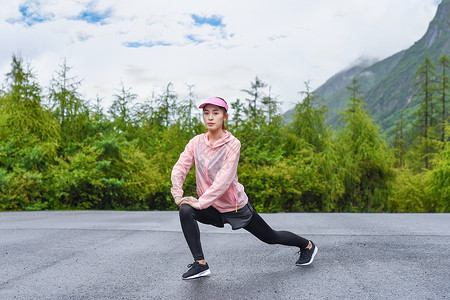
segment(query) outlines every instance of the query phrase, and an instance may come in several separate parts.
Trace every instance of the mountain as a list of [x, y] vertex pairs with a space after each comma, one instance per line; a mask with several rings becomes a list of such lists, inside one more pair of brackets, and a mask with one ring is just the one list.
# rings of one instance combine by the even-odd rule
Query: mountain
[[[316, 95], [320, 95], [321, 99], [333, 99], [336, 92], [349, 85], [352, 81], [354, 77], [361, 73], [361, 71], [371, 65], [375, 61], [367, 59], [359, 59], [346, 69], [338, 73], [329, 79], [315, 91]], [[344, 107], [341, 107], [339, 102], [332, 103], [326, 103], [330, 111], [328, 120], [333, 119], [337, 117], [337, 112], [341, 111], [345, 108], [346, 103], [342, 103]], [[295, 111], [295, 109], [289, 109], [284, 115], [284, 119], [286, 123], [288, 123], [293, 120]], [[331, 112], [336, 112], [335, 114]], [[336, 104], [335, 106], [332, 104]]]
[[[365, 99], [366, 99], [364, 91], [369, 91], [388, 75], [403, 56], [406, 51], [402, 51], [388, 58], [366, 67], [362, 68], [360, 72], [352, 76], [347, 76], [345, 81], [339, 81], [339, 84], [334, 83], [340, 78], [339, 73], [333, 77], [315, 91], [316, 95], [325, 100], [325, 104], [328, 106], [329, 112], [327, 119], [329, 124], [336, 124], [338, 121], [338, 113], [346, 109], [350, 94], [347, 88], [355, 76], [358, 80], [358, 83]], [[330, 85], [338, 87], [332, 92], [331, 92], [329, 87]]]
[[[364, 69], [371, 65], [375, 61], [367, 59], [360, 59], [355, 62], [351, 66], [344, 70], [336, 74], [332, 77], [325, 82], [327, 83], [324, 84], [315, 91], [316, 95], [320, 95], [321, 99], [333, 99], [335, 92], [344, 88], [349, 85], [352, 81], [354, 77], [361, 73]], [[344, 109], [338, 105], [341, 103], [335, 102], [335, 103], [327, 103], [330, 112], [339, 111]], [[292, 120], [296, 109], [292, 109], [287, 111], [284, 115], [284, 118], [287, 124]], [[336, 107], [332, 105], [336, 103]], [[332, 116], [334, 118], [337, 113]]]
[[[351, 94], [346, 88], [351, 82], [354, 77], [358, 79], [365, 107], [374, 120], [381, 128], [381, 132], [391, 135], [399, 119], [400, 111], [404, 108], [406, 118], [410, 118], [419, 105], [419, 99], [413, 96], [416, 91], [414, 79], [418, 66], [428, 57], [436, 64], [438, 58], [445, 52], [450, 57], [450, 0], [443, 0], [438, 7], [436, 14], [423, 37], [409, 48], [368, 66], [363, 63], [338, 73], [329, 79], [324, 84], [314, 91], [316, 95], [323, 99], [323, 103], [328, 106], [329, 112], [327, 119], [328, 124], [335, 126], [338, 122], [338, 112], [345, 110]], [[294, 108], [284, 114], [286, 122], [292, 119]]]

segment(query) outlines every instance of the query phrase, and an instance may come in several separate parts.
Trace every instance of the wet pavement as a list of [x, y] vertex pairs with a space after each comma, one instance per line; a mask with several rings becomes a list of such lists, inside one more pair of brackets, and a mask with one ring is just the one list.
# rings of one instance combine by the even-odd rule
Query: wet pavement
[[48, 212], [0, 212], [0, 299], [308, 299], [448, 299], [450, 295], [450, 214], [346, 214], [294, 213], [260, 214], [275, 230], [289, 230], [314, 241], [320, 249], [312, 266], [295, 267], [297, 248], [264, 244], [244, 230], [232, 231], [228, 225], [224, 228], [201, 225], [203, 249], [212, 273], [209, 277], [186, 281], [180, 279], [192, 259], [181, 231], [177, 212], [79, 211], [52, 211]]

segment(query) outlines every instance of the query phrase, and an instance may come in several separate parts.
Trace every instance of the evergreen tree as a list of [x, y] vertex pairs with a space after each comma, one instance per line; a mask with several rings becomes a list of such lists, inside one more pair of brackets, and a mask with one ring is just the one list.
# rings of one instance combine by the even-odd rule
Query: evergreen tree
[[12, 100], [12, 104], [19, 106], [24, 103], [27, 106], [35, 106], [41, 104], [41, 88], [37, 82], [29, 63], [26, 67], [23, 58], [19, 55], [13, 55], [12, 60], [11, 67], [11, 71], [6, 74], [7, 78], [7, 82], [9, 86], [9, 91], [6, 92], [10, 94]]
[[93, 100], [91, 100], [92, 103], [85, 101], [86, 111], [78, 117], [81, 119], [88, 118], [84, 120], [83, 131], [84, 138], [81, 143], [86, 144], [92, 144], [97, 141], [102, 139], [106, 136], [110, 136], [114, 129], [113, 123], [104, 112], [104, 108], [102, 102], [104, 100], [97, 95]]
[[[433, 168], [425, 174], [426, 178], [427, 196], [425, 203], [426, 212], [439, 212], [446, 213], [450, 212], [450, 143], [448, 139], [442, 143], [442, 146], [440, 151], [434, 155], [431, 161]], [[450, 126], [447, 122], [445, 128], [447, 137], [450, 132]]]
[[231, 103], [231, 108], [233, 109], [232, 122], [231, 126], [235, 132], [237, 134], [241, 128], [242, 125], [244, 121], [243, 119], [244, 107], [244, 103], [239, 100], [241, 99], [237, 99], [235, 102]]
[[174, 123], [178, 118], [177, 104], [176, 103], [178, 97], [173, 88], [173, 84], [169, 83], [166, 88], [164, 92], [158, 97], [157, 101], [157, 105], [158, 109], [157, 114], [159, 121], [159, 125], [167, 127]]
[[269, 85], [269, 90], [268, 95], [262, 98], [261, 102], [263, 109], [262, 109], [264, 112], [267, 118], [267, 123], [270, 124], [278, 115], [279, 117], [279, 112], [278, 108], [280, 103], [277, 98], [278, 97], [273, 97], [271, 93], [271, 88]]
[[135, 114], [136, 118], [136, 125], [147, 128], [146, 130], [151, 128], [159, 124], [158, 121], [158, 115], [157, 117], [158, 110], [156, 102], [155, 94], [153, 91], [151, 98], [147, 99], [142, 103], [136, 104]]
[[429, 169], [429, 157], [432, 152], [431, 139], [433, 135], [432, 129], [434, 116], [433, 113], [434, 108], [433, 103], [433, 95], [435, 88], [433, 81], [435, 77], [435, 68], [430, 59], [431, 58], [426, 57], [423, 63], [418, 67], [417, 71], [416, 82], [419, 88], [418, 96], [421, 98], [421, 104], [418, 112], [419, 116], [417, 128], [418, 127], [421, 133], [418, 146], [420, 155], [423, 160], [425, 169]]
[[[313, 146], [316, 152], [320, 152], [324, 150], [325, 142], [327, 135], [327, 131], [325, 121], [325, 114], [327, 110], [325, 106], [321, 104], [319, 100], [311, 90], [308, 82], [305, 82], [306, 91], [300, 93], [305, 96], [302, 101], [296, 104], [294, 117], [292, 122], [288, 126], [289, 132], [297, 136], [302, 139], [307, 143]], [[292, 145], [288, 147], [292, 148]]]
[[89, 110], [92, 112], [92, 116], [94, 120], [103, 120], [105, 117], [105, 115], [103, 111], [103, 107], [102, 103], [103, 99], [101, 98], [97, 95], [97, 96], [94, 100], [94, 104], [91, 106]]
[[360, 95], [360, 90], [361, 86], [360, 86], [356, 77], [355, 76], [352, 80], [352, 82], [348, 87], [347, 85], [346, 89], [351, 92], [351, 105], [350, 109], [354, 111], [355, 111], [358, 105], [359, 107], [362, 103], [362, 99]]
[[[282, 119], [277, 110], [277, 105], [278, 101], [270, 95], [266, 97], [262, 89], [268, 85], [262, 82], [257, 76], [255, 82], [251, 82], [251, 88], [248, 90], [241, 90], [251, 97], [245, 99], [249, 103], [247, 108], [239, 99], [231, 105], [236, 111], [233, 117], [234, 123], [234, 133], [240, 140], [242, 145], [241, 150], [241, 157], [243, 161], [260, 165], [272, 165], [281, 158], [284, 153], [283, 144], [283, 130]], [[241, 114], [242, 110], [246, 116], [246, 121], [242, 120]], [[265, 113], [270, 114], [271, 119], [268, 123]]]
[[386, 204], [383, 194], [387, 191], [387, 184], [391, 176], [391, 172], [390, 158], [386, 143], [379, 134], [378, 129], [362, 107], [363, 105], [362, 98], [358, 97], [359, 87], [355, 79], [349, 88], [352, 94], [348, 109], [342, 113], [341, 118], [345, 125], [342, 131], [339, 132], [335, 143], [340, 163], [337, 171], [345, 191], [341, 199], [336, 206], [338, 210], [363, 211], [384, 211]]
[[448, 119], [448, 112], [446, 108], [446, 104], [448, 96], [449, 84], [449, 78], [447, 73], [450, 64], [450, 60], [446, 54], [443, 54], [438, 61], [440, 69], [439, 83], [440, 101], [442, 105], [441, 116], [441, 142], [445, 142], [446, 137], [445, 136], [445, 125]]
[[263, 88], [267, 87], [267, 84], [262, 81], [256, 76], [254, 82], [251, 82], [251, 88], [249, 89], [243, 89], [242, 91], [246, 93], [249, 97], [249, 98], [244, 99], [248, 102], [248, 106], [245, 110], [246, 115], [249, 120], [256, 121], [261, 114], [261, 110], [259, 107], [259, 102], [264, 98], [264, 94], [262, 90]]
[[80, 142], [87, 137], [84, 126], [89, 117], [89, 111], [86, 102], [81, 99], [79, 88], [82, 83], [69, 75], [70, 68], [65, 59], [57, 72], [56, 70], [56, 76], [53, 77], [50, 83], [49, 95], [50, 107], [53, 112], [55, 118], [59, 121], [61, 132], [61, 138], [65, 143], [72, 142]]
[[201, 119], [201, 115], [197, 112], [200, 112], [196, 104], [196, 96], [193, 90], [194, 85], [187, 85], [188, 89], [188, 94], [187, 98], [183, 100], [180, 106], [179, 104], [179, 117], [177, 121], [178, 125], [185, 131], [188, 136], [192, 136], [199, 131], [199, 127], [202, 122]]
[[37, 82], [35, 75], [32, 72], [30, 65], [25, 66], [23, 59], [19, 56], [14, 55], [12, 59], [11, 70], [7, 75], [7, 87], [4, 95], [2, 98], [2, 109], [0, 114], [0, 151], [6, 154], [1, 160], [0, 165], [10, 169], [16, 164], [28, 170], [37, 170], [45, 167], [46, 163], [50, 162], [56, 153], [59, 140], [59, 135], [57, 123], [53, 119], [48, 111], [41, 106], [41, 96], [42, 90]]
[[400, 113], [400, 120], [397, 126], [396, 125], [396, 130], [395, 137], [393, 141], [394, 154], [396, 159], [396, 167], [403, 167], [405, 163], [405, 159], [404, 159], [406, 152], [405, 139], [404, 135], [405, 121], [403, 116], [404, 110], [402, 109]]
[[42, 179], [42, 172], [46, 171], [53, 162], [56, 155], [59, 139], [59, 130], [58, 125], [49, 112], [41, 106], [41, 96], [42, 90], [38, 84], [29, 64], [25, 65], [23, 59], [19, 56], [14, 55], [12, 59], [11, 70], [7, 75], [7, 86], [0, 99], [0, 210], [8, 209], [17, 210], [27, 207], [39, 206], [45, 191]]
[[[335, 199], [332, 199], [333, 190], [336, 186], [335, 181], [332, 177], [332, 166], [335, 161], [331, 153], [331, 141], [325, 121], [326, 108], [310, 89], [309, 82], [305, 82], [306, 91], [301, 92], [303, 98], [295, 107], [294, 119], [291, 123], [287, 125], [285, 138], [286, 140], [284, 148], [287, 162], [292, 161], [296, 167], [307, 170], [311, 172], [303, 172], [301, 180], [304, 191], [298, 198], [293, 201], [293, 207], [302, 206], [307, 210], [330, 210], [333, 205], [330, 203]], [[325, 182], [329, 184], [320, 184]]]
[[113, 98], [114, 98], [113, 102], [109, 110], [109, 113], [113, 119], [114, 124], [116, 129], [121, 132], [127, 133], [127, 130], [131, 130], [134, 115], [133, 106], [134, 102], [137, 98], [137, 94], [133, 93], [130, 88], [125, 88], [124, 82], [121, 82], [121, 87], [117, 94], [114, 94]]

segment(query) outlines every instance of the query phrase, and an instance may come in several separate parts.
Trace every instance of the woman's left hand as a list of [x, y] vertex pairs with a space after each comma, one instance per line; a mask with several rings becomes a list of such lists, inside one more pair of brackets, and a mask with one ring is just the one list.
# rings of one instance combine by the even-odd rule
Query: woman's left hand
[[199, 202], [195, 197], [190, 196], [188, 197], [184, 197], [182, 198], [180, 203], [178, 204], [180, 205], [184, 204], [188, 204], [189, 205], [195, 209], [200, 209]]

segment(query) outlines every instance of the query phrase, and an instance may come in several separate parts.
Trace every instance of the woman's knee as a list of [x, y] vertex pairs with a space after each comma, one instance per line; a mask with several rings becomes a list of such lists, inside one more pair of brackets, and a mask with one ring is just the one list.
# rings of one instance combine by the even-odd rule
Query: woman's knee
[[190, 205], [186, 204], [182, 204], [180, 207], [179, 212], [180, 220], [193, 219], [195, 215], [195, 211]]
[[273, 234], [264, 234], [260, 235], [254, 235], [263, 242], [267, 244], [271, 244], [272, 245], [276, 244], [280, 244], [280, 242], [278, 236]]
[[272, 229], [261, 217], [255, 210], [253, 214], [252, 218], [249, 224], [245, 227], [244, 228], [260, 240], [265, 243], [270, 244], [278, 244], [279, 242], [279, 236], [278, 232]]

